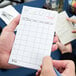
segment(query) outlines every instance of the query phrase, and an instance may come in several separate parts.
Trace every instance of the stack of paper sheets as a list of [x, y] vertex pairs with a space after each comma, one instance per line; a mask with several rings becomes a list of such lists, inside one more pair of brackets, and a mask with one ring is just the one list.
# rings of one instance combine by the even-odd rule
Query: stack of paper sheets
[[76, 34], [74, 34], [71, 32], [75, 29], [74, 28], [71, 22], [67, 21], [68, 16], [66, 12], [64, 12], [66, 11], [62, 12], [58, 14], [57, 22], [55, 23], [57, 23], [56, 26], [56, 32], [62, 44], [66, 44], [70, 42], [76, 38]]
[[54, 33], [56, 31], [54, 31], [56, 23], [56, 19], [58, 14], [56, 11], [52, 11], [44, 9], [31, 7], [25, 6], [24, 5], [20, 21], [19, 26], [17, 30], [17, 32], [14, 44], [13, 45], [12, 51], [10, 56], [9, 63], [12, 64], [21, 66], [30, 68], [35, 69], [39, 69], [42, 62], [43, 57], [48, 56], [50, 56], [51, 52], [51, 49], [53, 41]]

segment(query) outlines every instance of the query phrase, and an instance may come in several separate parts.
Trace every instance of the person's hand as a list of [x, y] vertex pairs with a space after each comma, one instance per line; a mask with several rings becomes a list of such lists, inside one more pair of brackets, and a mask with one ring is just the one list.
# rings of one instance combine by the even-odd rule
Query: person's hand
[[65, 45], [61, 44], [63, 43], [57, 42], [57, 44], [56, 42], [57, 46], [61, 52], [62, 54], [67, 53], [67, 52], [72, 53], [72, 47], [71, 43], [69, 43]]
[[4, 28], [1, 34], [0, 39], [0, 68], [5, 69], [17, 68], [16, 67], [16, 66], [8, 64], [8, 62], [11, 51], [15, 37], [14, 31], [19, 22], [20, 18], [20, 15], [18, 16], [8, 25]]
[[52, 58], [51, 60], [50, 56], [47, 56], [43, 58], [41, 69], [36, 72], [36, 76], [56, 76], [56, 74], [53, 67]]
[[53, 60], [53, 65], [61, 74], [61, 76], [75, 76], [75, 65], [73, 61], [69, 60]]
[[[74, 19], [67, 18], [67, 20], [75, 24], [76, 24], [76, 20]], [[73, 30], [72, 33], [76, 33], [76, 30]]]
[[56, 35], [55, 35], [53, 40], [52, 51], [52, 52], [57, 50], [58, 48], [57, 44], [55, 43], [59, 42], [58, 36]]
[[[53, 43], [56, 43], [52, 45], [52, 51], [54, 51], [58, 49], [59, 48], [61, 52], [61, 53], [68, 52], [72, 52], [72, 47], [71, 43], [69, 43], [65, 45], [62, 44], [59, 39], [57, 35], [55, 34], [54, 40]], [[74, 19], [67, 18], [67, 20], [71, 22], [76, 24], [76, 20]], [[76, 33], [76, 30], [73, 30], [72, 33]]]
[[72, 46], [71, 43], [70, 43], [63, 45], [60, 41], [57, 35], [55, 35], [54, 38], [53, 43], [56, 43], [52, 45], [52, 51], [54, 51], [58, 49], [59, 47], [59, 51], [60, 50], [62, 54], [65, 53], [70, 52], [71, 54], [72, 50]]
[[74, 61], [68, 60], [61, 60], [63, 61], [59, 60], [52, 60], [50, 57], [46, 56], [48, 57], [44, 57], [44, 60], [43, 58], [41, 69], [36, 72], [36, 76], [57, 76], [54, 70], [53, 66], [60, 72], [61, 76], [75, 76], [75, 66], [73, 62]]

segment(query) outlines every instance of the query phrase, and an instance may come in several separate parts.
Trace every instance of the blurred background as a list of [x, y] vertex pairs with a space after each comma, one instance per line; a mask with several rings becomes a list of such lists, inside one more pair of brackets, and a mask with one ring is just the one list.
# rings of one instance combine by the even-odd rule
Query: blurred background
[[8, 5], [15, 5], [26, 2], [32, 1], [34, 0], [0, 0], [0, 8], [2, 8]]

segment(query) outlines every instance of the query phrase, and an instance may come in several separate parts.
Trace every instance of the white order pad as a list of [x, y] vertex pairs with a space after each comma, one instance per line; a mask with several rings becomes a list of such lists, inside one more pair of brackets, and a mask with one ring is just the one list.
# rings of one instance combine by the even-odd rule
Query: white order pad
[[58, 13], [58, 17], [56, 27], [56, 32], [61, 42], [61, 43], [66, 44], [75, 39], [76, 35], [75, 37], [75, 34], [72, 33], [73, 29], [74, 29], [72, 24], [70, 23], [72, 22], [67, 21], [66, 17], [67, 19], [68, 17], [68, 16], [65, 11], [63, 13], [62, 11], [59, 15]]
[[42, 62], [43, 57], [46, 56], [50, 56], [52, 44], [53, 43], [54, 29], [55, 28], [56, 20], [57, 12], [55, 11], [46, 10], [46, 9], [37, 8], [25, 6], [24, 5], [20, 21], [19, 28], [18, 28], [14, 44], [12, 50], [9, 61], [10, 65], [11, 64], [17, 65], [30, 68], [35, 69], [39, 69], [40, 66]]

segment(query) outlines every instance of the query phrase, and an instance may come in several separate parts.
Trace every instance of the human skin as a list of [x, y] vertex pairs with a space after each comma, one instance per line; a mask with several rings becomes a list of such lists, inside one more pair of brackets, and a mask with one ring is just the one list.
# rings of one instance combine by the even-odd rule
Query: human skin
[[17, 68], [17, 66], [12, 65], [8, 64], [8, 62], [11, 51], [15, 37], [14, 31], [19, 22], [20, 18], [20, 15], [18, 16], [8, 25], [4, 28], [1, 34], [0, 39], [0, 68], [2, 69], [6, 69]]
[[57, 76], [54, 70], [53, 65], [61, 74], [61, 76], [75, 76], [75, 66], [73, 61], [69, 60], [52, 60], [51, 57], [47, 56], [43, 58], [41, 69], [36, 72], [36, 76]]

